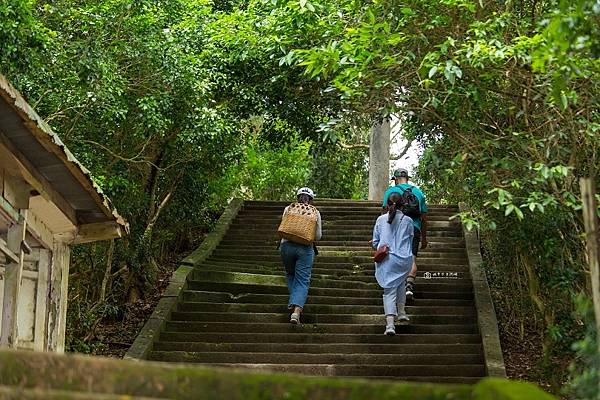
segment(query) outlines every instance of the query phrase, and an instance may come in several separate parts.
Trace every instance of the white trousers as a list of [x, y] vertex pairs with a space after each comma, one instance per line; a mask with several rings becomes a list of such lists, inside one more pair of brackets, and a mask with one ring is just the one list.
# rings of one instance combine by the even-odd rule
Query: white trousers
[[383, 299], [384, 312], [386, 316], [391, 315], [398, 316], [398, 309], [403, 309], [405, 304], [406, 298], [406, 281], [402, 281], [402, 282], [399, 286], [390, 288], [384, 288]]

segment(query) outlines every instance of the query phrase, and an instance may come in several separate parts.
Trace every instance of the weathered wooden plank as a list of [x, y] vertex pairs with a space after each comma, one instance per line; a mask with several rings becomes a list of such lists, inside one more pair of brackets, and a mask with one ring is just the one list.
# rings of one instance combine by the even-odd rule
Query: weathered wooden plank
[[52, 248], [54, 241], [53, 234], [48, 227], [40, 217], [35, 213], [31, 209], [28, 213], [28, 219], [27, 228], [29, 233], [45, 247], [48, 249]]
[[5, 241], [1, 238], [0, 239], [0, 251], [6, 255], [13, 263], [19, 263], [19, 256], [14, 252], [12, 250]]
[[77, 235], [72, 242], [73, 244], [77, 244], [117, 238], [124, 236], [125, 232], [122, 226], [115, 222], [111, 221], [107, 222], [103, 222], [86, 224], [79, 227], [77, 231]]
[[16, 347], [18, 342], [17, 331], [17, 314], [20, 285], [22, 276], [24, 255], [21, 249], [21, 242], [24, 240], [26, 232], [26, 210], [21, 211], [24, 218], [23, 222], [15, 224], [9, 228], [7, 236], [7, 245], [10, 251], [19, 255], [18, 262], [11, 262], [5, 267], [4, 280], [3, 309], [2, 316], [2, 327], [0, 337], [0, 346], [9, 347]]
[[4, 178], [3, 198], [16, 209], [29, 209], [29, 201], [31, 189], [32, 189], [28, 182], [19, 177], [6, 174]]
[[[38, 273], [37, 271], [32, 271], [24, 269], [23, 268], [22, 274], [22, 278], [37, 279]], [[0, 266], [0, 275], [4, 276], [5, 272], [5, 268], [4, 266]]]
[[19, 221], [20, 217], [18, 210], [13, 207], [4, 197], [0, 195], [0, 210], [4, 212], [8, 217], [14, 221]]
[[70, 250], [67, 244], [63, 242], [55, 242], [52, 253], [52, 258], [49, 281], [50, 285], [49, 293], [48, 314], [47, 318], [48, 322], [48, 337], [47, 350], [63, 353], [64, 351], [67, 303], [67, 296]]
[[36, 300], [35, 318], [34, 337], [34, 350], [39, 351], [44, 351], [46, 344], [47, 323], [46, 325], [48, 299], [48, 282], [51, 257], [51, 251], [44, 249], [39, 249], [38, 252], [38, 274]]

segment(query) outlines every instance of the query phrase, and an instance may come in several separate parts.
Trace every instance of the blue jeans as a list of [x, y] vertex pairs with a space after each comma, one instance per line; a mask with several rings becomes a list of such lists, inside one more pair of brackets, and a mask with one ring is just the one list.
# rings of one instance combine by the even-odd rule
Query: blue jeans
[[311, 273], [314, 256], [314, 248], [310, 245], [304, 245], [286, 241], [281, 244], [280, 251], [285, 269], [286, 273], [286, 277], [289, 294], [288, 308], [295, 306], [303, 308], [306, 301], [310, 284]]

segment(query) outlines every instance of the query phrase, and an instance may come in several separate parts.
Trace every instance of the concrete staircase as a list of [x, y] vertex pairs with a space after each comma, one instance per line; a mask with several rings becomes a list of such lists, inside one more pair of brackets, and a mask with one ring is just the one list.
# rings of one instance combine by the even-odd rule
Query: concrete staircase
[[458, 212], [458, 207], [430, 206], [428, 235], [429, 247], [419, 253], [415, 301], [406, 308], [412, 322], [397, 326], [397, 336], [385, 337], [381, 291], [374, 278], [374, 269], [368, 245], [374, 222], [380, 212], [379, 204], [374, 202], [339, 200], [324, 200], [316, 203], [323, 217], [323, 235], [313, 269], [311, 287], [301, 326], [291, 326], [287, 309], [287, 295], [282, 264], [276, 246], [276, 231], [285, 202], [245, 202], [223, 238], [210, 256], [192, 270], [174, 311], [170, 314], [148, 356], [150, 360], [207, 364], [289, 372], [313, 375], [344, 376], [454, 383], [472, 383], [486, 375], [486, 371], [462, 229], [460, 223], [448, 218]]

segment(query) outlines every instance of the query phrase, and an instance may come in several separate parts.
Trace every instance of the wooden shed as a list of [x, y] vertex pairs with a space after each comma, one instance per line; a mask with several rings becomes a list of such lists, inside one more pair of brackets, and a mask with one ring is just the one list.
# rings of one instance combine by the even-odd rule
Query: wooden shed
[[113, 208], [108, 199], [93, 181], [89, 172], [73, 156], [61, 141], [2, 75], [0, 75], [0, 300], [0, 346], [62, 352], [64, 348], [70, 251], [70, 245], [120, 237], [128, 232], [128, 225]]

